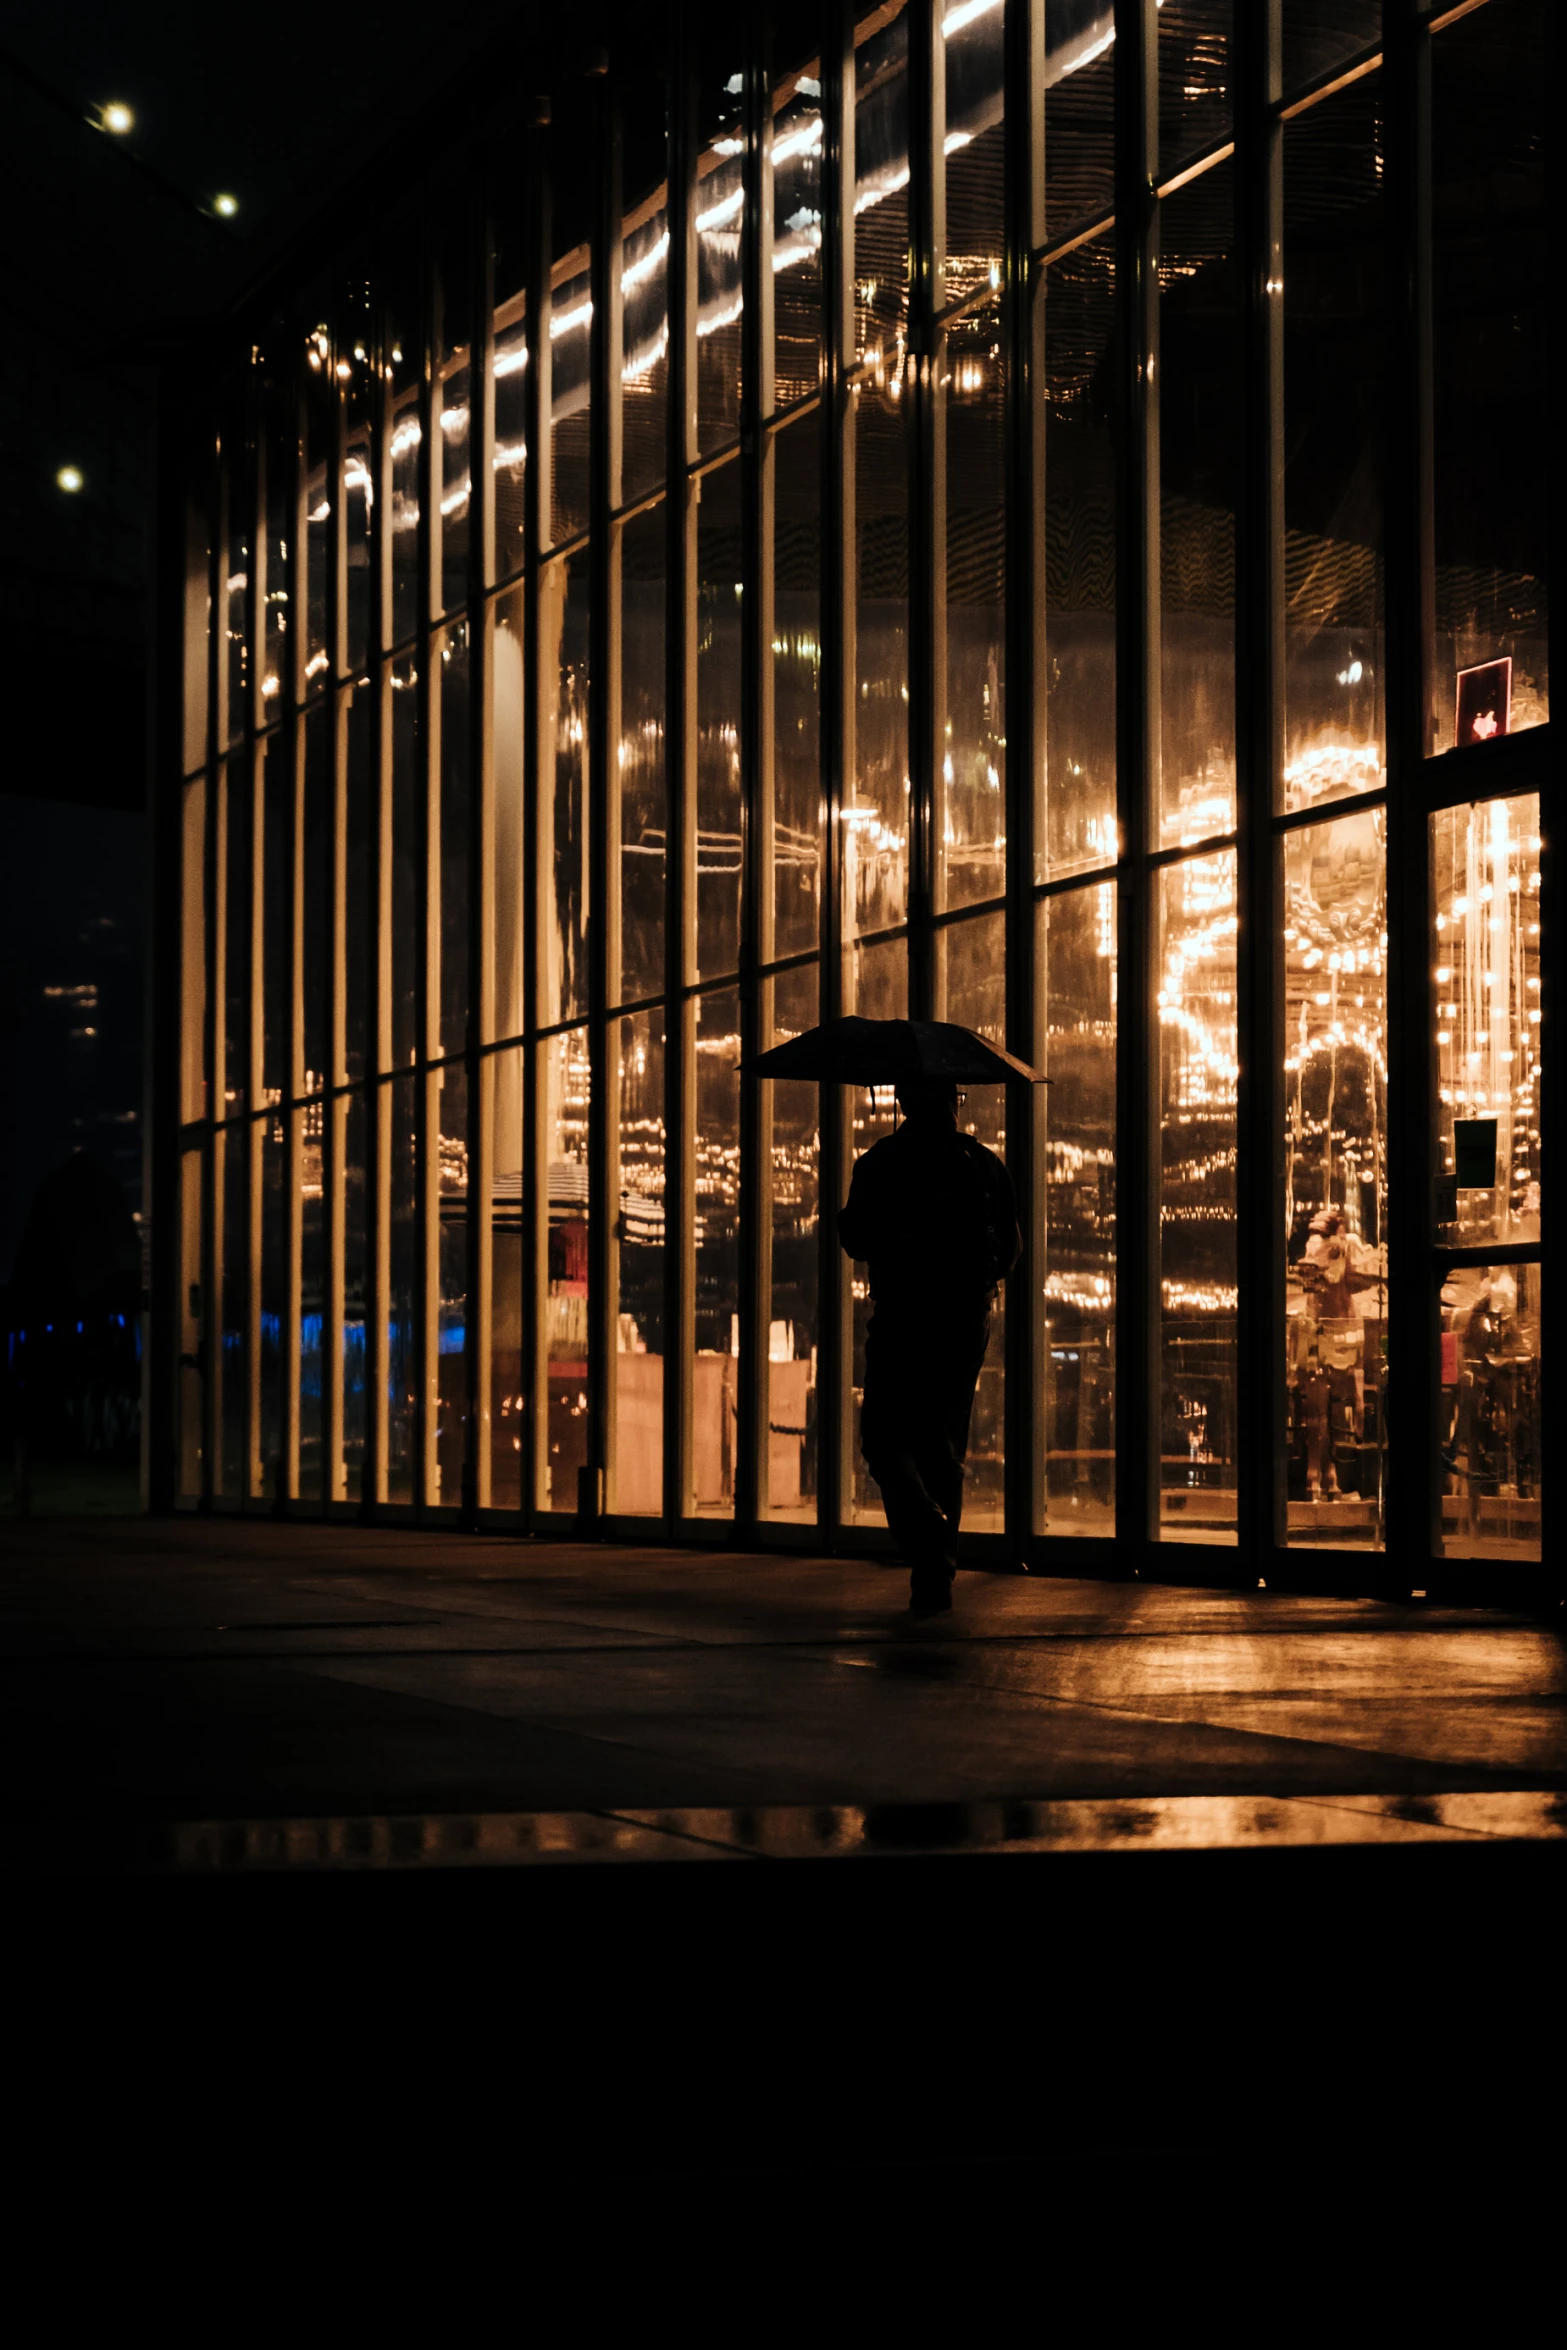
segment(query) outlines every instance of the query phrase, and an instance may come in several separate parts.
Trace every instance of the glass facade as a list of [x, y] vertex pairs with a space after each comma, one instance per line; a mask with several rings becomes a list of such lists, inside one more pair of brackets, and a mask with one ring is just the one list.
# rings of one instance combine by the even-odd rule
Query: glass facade
[[185, 700], [171, 735], [182, 1023], [164, 1092], [177, 1201], [164, 1214], [170, 1500], [802, 1546], [886, 1542], [857, 1437], [868, 1292], [833, 1231], [853, 1161], [895, 1117], [889, 1096], [756, 1081], [756, 1053], [837, 1013], [954, 1019], [1012, 1047], [1050, 1083], [969, 1093], [961, 1115], [1013, 1172], [1026, 1236], [976, 1398], [964, 1525], [977, 1561], [1221, 1580], [1349, 1577], [1370, 1591], [1542, 1558], [1552, 1164], [1541, 1055], [1552, 990], [1547, 549], [1546, 0], [1242, 7], [1227, 0], [894, 0], [672, 57], [666, 82], [610, 68], [437, 158], [439, 176], [217, 356], [191, 432], [176, 609]]

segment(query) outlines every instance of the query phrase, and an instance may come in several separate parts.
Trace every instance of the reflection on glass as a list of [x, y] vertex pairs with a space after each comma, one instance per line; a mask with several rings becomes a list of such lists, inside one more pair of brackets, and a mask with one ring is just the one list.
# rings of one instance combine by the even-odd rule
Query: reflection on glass
[[229, 760], [219, 772], [225, 798], [224, 997], [224, 1099], [220, 1114], [226, 1117], [242, 1115], [248, 1107], [251, 1078], [250, 1005], [252, 952], [251, 887], [256, 855], [251, 813], [250, 756], [242, 752]]
[[404, 1067], [414, 1059], [416, 1045], [423, 1043], [418, 1018], [419, 949], [422, 888], [428, 860], [428, 831], [425, 803], [417, 664], [412, 659], [392, 665], [389, 674], [391, 745], [391, 826], [392, 842], [390, 948], [391, 978], [391, 1066]]
[[1159, 1209], [1161, 1310], [1160, 1535], [1165, 1540], [1235, 1541], [1237, 1324], [1236, 1193], [1237, 1143], [1236, 858], [1230, 852], [1175, 864], [1159, 873], [1160, 1173]]
[[373, 689], [366, 684], [349, 690], [347, 716], [346, 829], [346, 874], [343, 911], [344, 935], [344, 1074], [351, 1083], [364, 1077], [369, 1049], [368, 1026], [369, 939], [372, 910], [372, 874], [370, 752]]
[[697, 651], [697, 947], [699, 972], [710, 977], [738, 967], [743, 851], [740, 744], [742, 544], [739, 465], [730, 462], [703, 478], [698, 516]]
[[690, 1514], [713, 1516], [733, 1515], [737, 1419], [736, 1373], [739, 1341], [739, 1273], [738, 1250], [740, 1154], [739, 1000], [737, 991], [726, 989], [696, 999], [695, 1014], [695, 1293]]
[[888, 378], [901, 371], [908, 319], [909, 222], [908, 217], [909, 139], [908, 12], [900, 1], [889, 21], [885, 10], [879, 11], [855, 51], [855, 93], [854, 290], [857, 356], [878, 355]]
[[744, 205], [741, 76], [735, 75], [721, 86], [716, 109], [717, 136], [698, 158], [695, 197], [695, 221], [697, 237], [697, 417], [699, 449], [707, 455], [738, 437], [743, 299], [742, 233]]
[[621, 254], [623, 447], [622, 453], [623, 495], [629, 502], [665, 480], [667, 460], [668, 279], [669, 234], [662, 188], [625, 225]]
[[551, 544], [560, 545], [588, 528], [590, 487], [591, 285], [588, 249], [584, 245], [554, 267], [550, 320], [551, 501], [550, 506]]
[[368, 658], [373, 596], [372, 537], [374, 525], [374, 483], [371, 465], [371, 439], [368, 424], [356, 427], [345, 422], [344, 483], [346, 559], [346, 617], [347, 655], [351, 673], [359, 673]]
[[[417, 388], [412, 387], [393, 405], [390, 417], [392, 616], [392, 643], [403, 644], [413, 635], [418, 615], [418, 577], [422, 428], [418, 410]], [[407, 373], [406, 365], [395, 372]]]
[[461, 608], [468, 598], [466, 573], [471, 495], [470, 456], [471, 418], [471, 379], [466, 348], [462, 348], [445, 363], [435, 385], [435, 405], [440, 435], [441, 481], [440, 571], [442, 608], [449, 613]]
[[893, 372], [881, 390], [868, 383], [857, 387], [854, 405], [855, 523], [857, 574], [854, 780], [842, 808], [843, 921], [847, 936], [882, 929], [903, 921], [907, 914], [909, 774], [908, 689], [908, 475], [901, 372]]
[[[816, 1084], [777, 1081], [764, 1088], [763, 1112], [771, 1118], [771, 1264], [767, 1354], [768, 1446], [764, 1508], [773, 1520], [814, 1523], [817, 1514], [818, 1402], [817, 1369], [818, 1324], [820, 1089]], [[781, 975], [764, 990], [762, 1034], [774, 1045], [814, 1027], [819, 1017], [820, 970], [814, 963]]]
[[328, 575], [332, 543], [332, 503], [329, 474], [338, 388], [333, 368], [330, 331], [324, 319], [304, 337], [305, 485], [305, 692], [319, 689], [331, 664], [327, 632]]
[[[298, 417], [295, 388], [279, 371], [264, 382], [263, 394], [266, 419], [265, 480], [265, 545], [261, 724], [273, 722], [279, 715], [292, 648], [290, 628], [290, 537], [289, 504], [292, 487], [292, 471], [298, 452]], [[285, 333], [280, 322], [273, 331], [280, 343]]]
[[814, 61], [775, 90], [772, 139], [775, 401], [779, 409], [817, 389], [820, 371], [823, 124], [819, 65]]
[[467, 1072], [461, 1061], [449, 1062], [438, 1074], [438, 1206], [437, 1401], [434, 1502], [446, 1507], [461, 1504], [469, 1438], [465, 1352], [468, 1303], [468, 1189]]
[[336, 1372], [340, 1379], [343, 1423], [343, 1459], [336, 1497], [358, 1502], [363, 1496], [367, 1418], [367, 1379], [368, 1249], [366, 1145], [367, 1105], [362, 1092], [348, 1097], [344, 1118], [343, 1175], [343, 1271], [344, 1285], [341, 1359]]
[[411, 1503], [415, 1497], [415, 1460], [417, 1448], [420, 1363], [418, 1320], [419, 1235], [417, 1217], [417, 1158], [418, 1078], [402, 1075], [390, 1086], [389, 1249], [389, 1292], [387, 1302], [387, 1386], [386, 1499], [393, 1503]]
[[206, 1010], [206, 903], [205, 862], [207, 779], [200, 774], [183, 787], [181, 839], [181, 1063], [180, 1096], [182, 1120], [190, 1121], [207, 1114], [207, 1074], [204, 1045]]
[[1387, 1315], [1386, 1183], [1385, 860], [1382, 813], [1369, 811], [1291, 833], [1284, 843], [1284, 1145], [1286, 1200], [1286, 1460], [1288, 1539], [1313, 1545], [1381, 1544], [1387, 1454], [1383, 1402]]
[[[852, 1337], [844, 1369], [849, 1382], [848, 1397], [840, 1400], [839, 1421], [843, 1431], [843, 1516], [846, 1524], [886, 1525], [879, 1487], [871, 1476], [860, 1451], [860, 1417], [863, 1404], [866, 1330], [873, 1310], [865, 1265], [848, 1265], [839, 1254], [840, 1278], [849, 1280]], [[844, 1012], [873, 1019], [908, 1017], [908, 949], [904, 938], [854, 946], [844, 967]], [[894, 1129], [897, 1114], [893, 1089], [857, 1088], [847, 1091], [847, 1138], [852, 1161]], [[852, 1165], [841, 1167], [833, 1215], [847, 1197]]]
[[[975, 1029], [991, 1042], [1006, 1046], [1005, 915], [996, 913], [946, 927], [937, 934], [936, 1016]], [[998, 1292], [988, 1348], [975, 1395], [964, 1484], [963, 1523], [969, 1530], [1001, 1532], [1004, 1528], [1005, 1352], [1005, 1285]], [[1006, 1156], [1008, 1087], [987, 1085], [971, 1087], [960, 1099], [959, 1125], [1004, 1160]]]
[[1158, 17], [1159, 165], [1163, 173], [1211, 143], [1228, 138], [1231, 129], [1233, 72], [1231, 35], [1234, 0], [1163, 0]]
[[294, 881], [293, 860], [294, 776], [292, 745], [275, 735], [265, 740], [257, 773], [262, 799], [262, 934], [261, 938], [262, 1074], [264, 1098], [277, 1102], [291, 1087], [293, 1001], [292, 942]]
[[1383, 779], [1385, 740], [1382, 676], [1383, 603], [1382, 356], [1384, 346], [1381, 75], [1373, 72], [1284, 126], [1285, 623], [1285, 806], [1291, 811], [1377, 786]]
[[524, 297], [520, 293], [496, 307], [493, 368], [494, 434], [495, 576], [503, 581], [522, 569], [526, 556], [526, 407], [528, 352]]
[[1107, 236], [1080, 247], [1048, 270], [1045, 293], [1046, 343], [1045, 444], [1047, 779], [1045, 837], [1037, 862], [1038, 880], [1113, 862], [1117, 852], [1115, 698], [1115, 521], [1110, 369], [1115, 328], [1113, 243]]
[[663, 992], [667, 822], [665, 740], [665, 593], [667, 512], [661, 504], [627, 522], [621, 538], [621, 742], [616, 780], [619, 793], [619, 981], [610, 973], [611, 1001], [633, 1002]]
[[946, 206], [946, 301], [965, 300], [986, 286], [999, 287], [1004, 235], [1005, 0], [988, 0], [988, 5], [949, 8], [944, 15]]
[[214, 1181], [221, 1214], [219, 1249], [221, 1308], [219, 1379], [220, 1460], [215, 1464], [214, 1491], [230, 1498], [244, 1498], [248, 1492], [248, 1389], [252, 1372], [247, 1345], [252, 1237], [249, 1209], [249, 1165], [254, 1129], [243, 1123], [214, 1137]]
[[542, 993], [544, 1022], [551, 1023], [581, 1015], [587, 1008], [588, 764], [589, 561], [586, 553], [545, 566], [539, 579], [540, 691], [546, 696], [541, 741], [542, 783], [538, 814], [538, 853], [541, 872], [549, 877]]
[[335, 828], [335, 794], [333, 741], [334, 711], [318, 707], [305, 718], [304, 824], [301, 884], [301, 939], [304, 1090], [312, 1093], [328, 1083], [328, 962], [327, 957], [332, 881], [332, 851]]
[[1036, 1063], [1051, 1081], [1034, 1093], [1037, 1168], [1034, 1241], [1040, 1280], [1035, 1309], [1043, 1318], [1038, 1343], [1045, 1429], [1035, 1474], [1035, 1529], [1053, 1534], [1106, 1536], [1114, 1532], [1116, 1177], [1115, 1173], [1116, 893], [1114, 882], [1099, 882], [1039, 903], [1036, 961]]
[[1060, 238], [1076, 223], [1109, 211], [1114, 195], [1114, 23], [1112, 0], [1080, 0], [1080, 5], [1046, 12], [1045, 120], [1046, 228], [1051, 241]]
[[1433, 363], [1436, 625], [1432, 747], [1439, 750], [1542, 724], [1549, 716], [1548, 636], [1549, 500], [1540, 490], [1551, 475], [1555, 429], [1551, 403], [1553, 250], [1546, 189], [1546, 155], [1552, 127], [1548, 12], [1543, 0], [1491, 0], [1489, 7], [1442, 29], [1432, 40], [1433, 176]]
[[524, 1049], [515, 1047], [486, 1057], [481, 1064], [481, 1082], [487, 1090], [492, 1152], [492, 1272], [490, 1443], [490, 1504], [497, 1509], [519, 1510], [523, 1507], [526, 1383], [523, 1347]]
[[989, 303], [954, 325], [945, 339], [946, 590], [945, 743], [937, 778], [934, 830], [938, 911], [992, 899], [1003, 892], [1006, 872], [1005, 543], [1005, 381], [999, 308]]
[[1438, 1094], [1436, 1124], [1438, 1168], [1434, 1221], [1439, 1242], [1466, 1247], [1535, 1242], [1541, 1234], [1541, 1038], [1543, 1017], [1540, 954], [1541, 814], [1538, 794], [1444, 810], [1431, 819], [1435, 908], [1434, 1003]]
[[439, 973], [437, 1041], [440, 1052], [457, 1053], [464, 1048], [468, 1013], [470, 753], [468, 729], [469, 693], [469, 645], [467, 623], [459, 623], [438, 640], [438, 674], [440, 691], [439, 842]]
[[228, 526], [226, 575], [222, 586], [226, 661], [227, 734], [231, 742], [243, 735], [249, 712], [249, 596], [251, 584], [250, 537], [250, 501], [254, 494], [254, 448], [238, 428], [230, 434], [225, 450]]
[[489, 958], [489, 1038], [517, 1037], [524, 1026], [524, 885], [525, 785], [524, 695], [525, 595], [521, 587], [495, 601], [490, 667], [491, 788], [486, 815], [486, 850], [491, 878], [493, 928], [487, 947]]
[[822, 795], [820, 769], [820, 422], [813, 414], [797, 421], [774, 439], [774, 621], [773, 648], [774, 799], [771, 830], [773, 881], [773, 955], [779, 957], [811, 949], [817, 941], [821, 882]]
[[[200, 1281], [201, 1241], [202, 1153], [199, 1148], [181, 1154], [179, 1196], [181, 1285], [178, 1313], [179, 1353], [178, 1479], [180, 1499], [200, 1498], [203, 1455], [203, 1359], [211, 1360], [201, 1313], [202, 1293]], [[213, 1146], [216, 1151], [223, 1147], [221, 1136]]]
[[1438, 1451], [1442, 1555], [1451, 1558], [1538, 1561], [1542, 1556], [1541, 1273], [1537, 1261], [1452, 1269], [1441, 1290], [1441, 1384], [1438, 1405]]
[[323, 1499], [324, 1442], [323, 1336], [327, 1273], [324, 1216], [323, 1150], [325, 1104], [319, 1098], [309, 1103], [301, 1114], [299, 1198], [301, 1281], [297, 1493], [301, 1499]]
[[536, 1506], [547, 1511], [574, 1513], [579, 1505], [579, 1476], [587, 1461], [589, 1315], [589, 1129], [590, 1051], [588, 1032], [579, 1028], [543, 1043], [544, 1135], [547, 1214], [544, 1311], [542, 1315], [546, 1403], [545, 1454]]
[[1282, 0], [1282, 48], [1284, 89], [1287, 93], [1327, 73], [1380, 42], [1382, 31], [1382, 0]]
[[269, 1112], [260, 1124], [260, 1282], [259, 1317], [252, 1352], [259, 1397], [259, 1459], [250, 1470], [249, 1490], [275, 1500], [282, 1489], [283, 1453], [283, 1381], [297, 1377], [297, 1363], [285, 1362], [283, 1342], [287, 1300], [287, 1264], [284, 1240], [284, 1185], [286, 1169], [282, 1120], [275, 1112]]
[[618, 1020], [618, 1114], [619, 1206], [617, 1226], [618, 1298], [614, 1402], [613, 1487], [608, 1506], [616, 1515], [659, 1516], [663, 1508], [665, 1211], [664, 1014], [657, 1009]]

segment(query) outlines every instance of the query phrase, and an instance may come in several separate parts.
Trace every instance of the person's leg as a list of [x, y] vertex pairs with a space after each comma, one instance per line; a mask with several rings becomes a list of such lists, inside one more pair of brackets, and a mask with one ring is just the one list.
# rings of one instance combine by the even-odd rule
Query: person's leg
[[924, 1485], [942, 1512], [945, 1522], [944, 1559], [949, 1579], [956, 1568], [964, 1486], [964, 1468], [974, 1400], [992, 1318], [987, 1311], [944, 1329], [936, 1356], [936, 1372], [918, 1460]]
[[932, 1387], [937, 1374], [929, 1356], [929, 1333], [879, 1310], [868, 1328], [861, 1422], [861, 1452], [881, 1491], [889, 1527], [911, 1574], [911, 1604], [943, 1603], [950, 1583], [948, 1520], [942, 1504], [930, 1489], [925, 1473], [940, 1450], [932, 1444]]

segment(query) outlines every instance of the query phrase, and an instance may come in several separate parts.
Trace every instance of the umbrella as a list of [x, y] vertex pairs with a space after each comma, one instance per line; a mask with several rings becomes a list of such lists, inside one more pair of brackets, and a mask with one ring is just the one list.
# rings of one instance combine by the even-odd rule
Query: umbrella
[[808, 1031], [762, 1053], [748, 1066], [760, 1077], [880, 1086], [895, 1085], [907, 1079], [945, 1079], [966, 1085], [1000, 1083], [1015, 1077], [1031, 1083], [1049, 1082], [1028, 1065], [962, 1024], [901, 1019], [877, 1020], [848, 1016]]

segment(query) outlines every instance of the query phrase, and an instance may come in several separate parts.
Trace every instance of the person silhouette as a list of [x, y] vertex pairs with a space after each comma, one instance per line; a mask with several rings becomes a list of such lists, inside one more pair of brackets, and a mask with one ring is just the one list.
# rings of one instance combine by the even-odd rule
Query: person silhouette
[[868, 1268], [874, 1310], [867, 1332], [860, 1450], [881, 1492], [890, 1528], [911, 1574], [910, 1612], [927, 1615], [950, 1608], [971, 1415], [999, 1286], [1022, 1253], [1013, 1187], [1001, 1159], [957, 1126], [957, 1083], [927, 1078], [900, 1082], [896, 1092], [904, 1123], [858, 1159], [838, 1225], [841, 1247]]

